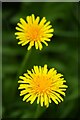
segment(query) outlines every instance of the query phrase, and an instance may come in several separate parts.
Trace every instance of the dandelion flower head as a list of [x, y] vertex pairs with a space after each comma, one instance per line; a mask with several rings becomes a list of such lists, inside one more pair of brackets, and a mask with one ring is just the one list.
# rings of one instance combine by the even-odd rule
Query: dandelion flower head
[[48, 107], [50, 102], [55, 101], [53, 102], [57, 104], [60, 103], [62, 100], [63, 102], [63, 96], [65, 96], [65, 93], [67, 87], [69, 87], [65, 84], [63, 83], [66, 83], [66, 79], [65, 81], [63, 77], [62, 77], [63, 75], [59, 73], [57, 73], [57, 71], [53, 68], [52, 67], [49, 71], [46, 64], [45, 66], [44, 64], [44, 67], [39, 66], [38, 68], [38, 66], [34, 66], [32, 70], [31, 71], [27, 70], [27, 73], [24, 73], [24, 75], [19, 77], [21, 79], [18, 81], [19, 85], [18, 89], [20, 89], [20, 96], [24, 96], [23, 99], [23, 101], [29, 102], [29, 100], [31, 104], [36, 100], [37, 100], [37, 104], [41, 103], [40, 104], [41, 106], [45, 106]]
[[53, 34], [54, 30], [52, 27], [52, 25], [50, 25], [50, 21], [46, 22], [46, 18], [44, 16], [40, 22], [40, 18], [38, 15], [36, 19], [33, 13], [31, 16], [27, 16], [26, 18], [26, 22], [23, 18], [20, 18], [20, 23], [18, 23], [16, 28], [17, 32], [14, 34], [17, 35], [16, 39], [20, 39], [19, 40], [18, 44], [21, 44], [23, 46], [29, 43], [28, 50], [30, 50], [32, 46], [36, 45], [35, 46], [35, 48], [41, 50], [43, 46], [42, 45], [43, 42], [47, 47], [48, 45], [48, 43], [47, 42], [51, 40], [49, 39], [53, 36], [52, 32]]

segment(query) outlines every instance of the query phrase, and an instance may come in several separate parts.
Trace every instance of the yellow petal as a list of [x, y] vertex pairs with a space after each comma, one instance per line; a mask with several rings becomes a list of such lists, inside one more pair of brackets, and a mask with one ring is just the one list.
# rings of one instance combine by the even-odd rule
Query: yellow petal
[[24, 33], [20, 32], [16, 32], [15, 35], [24, 35]]
[[39, 25], [39, 26], [43, 26], [46, 21], [45, 17], [43, 17]]
[[62, 85], [58, 87], [62, 88], [67, 88], [69, 86], [65, 85]]
[[25, 101], [27, 102], [31, 101], [34, 96], [32, 95]]
[[25, 26], [27, 25], [26, 21], [22, 18], [20, 18], [20, 21], [24, 27]]
[[32, 77], [33, 77], [33, 73], [32, 75], [31, 71], [27, 70], [28, 74]]
[[38, 66], [34, 66], [34, 70], [36, 74], [40, 72], [39, 71]]
[[50, 69], [48, 72], [48, 76], [54, 75], [53, 74], [54, 68]]
[[35, 100], [37, 96], [38, 95], [34, 95], [33, 98], [32, 98], [30, 103], [32, 104]]
[[45, 41], [43, 40], [47, 41], [51, 41], [50, 40], [49, 38], [44, 37], [40, 39], [42, 40], [40, 41]]
[[47, 34], [44, 36], [48, 37], [52, 37], [54, 35], [52, 34]]
[[16, 39], [19, 39], [21, 37], [17, 36]]
[[42, 45], [40, 41], [38, 41], [38, 45], [40, 50], [42, 49]]
[[[60, 93], [53, 92], [58, 98], [63, 101], [63, 98], [58, 94]], [[61, 102], [59, 100], [57, 101]]]
[[51, 25], [45, 26], [45, 24], [43, 28], [44, 30], [45, 31], [51, 28], [53, 26]]
[[48, 103], [48, 98], [46, 93], [44, 93], [44, 103], [46, 107]]
[[27, 88], [27, 85], [25, 84], [19, 84], [21, 85], [17, 88], [19, 89], [23, 89]]
[[36, 24], [38, 24], [40, 19], [40, 17], [37, 17], [35, 21]]
[[34, 44], [34, 41], [31, 41], [28, 47], [28, 49], [29, 51]]
[[49, 21], [43, 26], [46, 27], [50, 24], [50, 21]]
[[38, 48], [38, 44], [35, 40], [35, 46], [37, 50]]
[[33, 13], [32, 16], [32, 20], [34, 24], [35, 18], [34, 14]]
[[18, 23], [17, 24], [18, 26], [23, 29], [25, 28], [22, 24]]
[[32, 68], [32, 73], [35, 74], [34, 70]]
[[48, 68], [47, 70], [47, 65], [44, 65], [43, 73], [46, 74], [47, 74]]
[[40, 100], [40, 95], [38, 95], [37, 102], [38, 105]]
[[47, 33], [54, 32], [54, 29], [52, 29], [44, 31], [44, 33]]
[[49, 97], [49, 103], [51, 103], [51, 99]]
[[65, 93], [60, 90], [56, 90], [57, 92], [65, 96]]
[[16, 27], [16, 30], [21, 31], [22, 31], [24, 30], [18, 27]]
[[26, 73], [24, 73], [24, 76], [28, 79], [33, 79]]
[[41, 97], [41, 106], [43, 106], [43, 100], [44, 102], [43, 96], [42, 94]]
[[41, 41], [47, 46], [48, 46], [48, 43], [45, 41]]
[[26, 19], [26, 21], [29, 23], [27, 24], [32, 24], [32, 17], [31, 16], [27, 16]]
[[42, 73], [42, 70], [40, 65], [39, 68], [39, 72]]
[[24, 101], [29, 97], [32, 95], [30, 94], [28, 94], [24, 96], [23, 101]]
[[50, 94], [51, 99], [57, 104], [58, 104], [58, 102], [55, 98], [55, 96], [51, 95]]
[[19, 80], [18, 83], [29, 83], [27, 81], [23, 81]]
[[21, 45], [23, 46], [27, 44], [28, 42], [29, 44], [29, 40], [27, 40]]
[[19, 41], [18, 44], [22, 44], [23, 42], [24, 41]]
[[21, 96], [27, 93], [27, 91], [26, 90], [22, 90], [20, 93]]

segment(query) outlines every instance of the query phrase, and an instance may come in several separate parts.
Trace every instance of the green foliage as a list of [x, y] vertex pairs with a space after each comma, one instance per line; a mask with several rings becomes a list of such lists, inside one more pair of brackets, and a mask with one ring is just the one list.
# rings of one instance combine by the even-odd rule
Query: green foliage
[[[3, 3], [2, 10], [3, 8], [2, 19], [3, 31], [2, 35], [3, 39], [2, 40], [3, 44], [2, 49], [3, 59], [2, 63], [3, 71], [2, 69], [3, 95], [3, 118], [32, 118], [36, 116], [37, 117], [42, 118], [76, 118], [78, 110], [77, 112], [78, 101], [78, 97], [80, 97], [80, 94], [78, 94], [78, 26], [80, 26], [80, 22], [78, 18], [78, 3], [47, 3], [49, 2], [42, 3], [32, 3], [25, 2], [21, 3]], [[67, 82], [68, 88], [66, 92], [66, 97], [64, 98], [64, 102], [58, 105], [56, 105], [53, 103], [51, 103], [49, 108], [45, 109], [43, 106], [43, 108], [39, 107], [39, 111], [36, 111], [37, 107], [37, 105], [35, 101], [34, 104], [30, 105], [31, 104], [22, 101], [22, 97], [19, 96], [18, 85], [17, 81], [18, 81], [19, 74], [22, 75], [27, 69], [31, 69], [34, 65], [39, 65], [43, 66], [44, 64], [48, 64], [48, 68], [52, 68], [53, 67], [57, 69], [60, 73], [64, 74], [64, 78], [65, 78]], [[22, 47], [16, 43], [18, 42], [16, 39], [14, 34], [16, 30], [15, 29], [17, 23], [21, 17], [25, 19], [27, 15], [31, 15], [32, 13], [41, 17], [45, 16], [47, 20], [50, 20], [52, 25], [53, 25], [54, 31], [54, 35], [52, 38], [51, 42], [49, 42], [49, 46], [47, 47], [43, 45], [44, 46], [42, 50], [42, 51], [37, 50], [33, 48], [32, 49], [27, 60], [24, 68], [22, 68], [22, 67], [24, 63], [24, 58], [27, 52], [27, 46]], [[16, 6], [18, 7], [13, 7]]]

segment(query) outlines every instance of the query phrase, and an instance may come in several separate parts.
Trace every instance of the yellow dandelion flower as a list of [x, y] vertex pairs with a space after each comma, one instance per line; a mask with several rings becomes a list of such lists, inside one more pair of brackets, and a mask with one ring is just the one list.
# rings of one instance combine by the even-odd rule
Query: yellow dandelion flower
[[59, 73], [57, 73], [57, 71], [53, 68], [48, 71], [47, 66], [48, 65], [44, 65], [44, 67], [39, 66], [38, 68], [38, 66], [34, 66], [34, 69], [30, 70], [32, 71], [27, 70], [27, 73], [24, 73], [24, 76], [20, 76], [19, 78], [21, 79], [17, 82], [21, 84], [19, 85], [18, 89], [21, 89], [20, 94], [20, 96], [23, 96], [24, 94], [23, 101], [29, 102], [27, 101], [30, 101], [31, 105], [37, 98], [37, 104], [39, 104], [39, 102], [42, 107], [43, 105], [47, 107], [49, 106], [49, 103], [51, 103], [51, 100], [55, 102], [57, 104], [62, 101], [63, 101], [62, 95], [65, 96], [65, 93], [66, 89], [68, 86], [64, 84], [67, 81], [63, 79], [65, 78], [62, 78], [63, 75]]
[[30, 50], [32, 46], [34, 46], [35, 43], [35, 48], [38, 49], [38, 47], [41, 51], [42, 47], [42, 43], [44, 43], [47, 47], [48, 45], [47, 41], [50, 41], [50, 39], [53, 35], [52, 32], [54, 32], [54, 29], [50, 28], [53, 26], [51, 24], [50, 26], [50, 21], [46, 22], [46, 18], [44, 16], [40, 22], [40, 17], [38, 16], [35, 20], [35, 17], [33, 13], [31, 16], [27, 16], [26, 18], [26, 22], [24, 19], [20, 18], [20, 23], [16, 24], [18, 25], [16, 28], [17, 31], [19, 31], [14, 34], [17, 35], [16, 39], [20, 39], [19, 40], [18, 44], [21, 44], [23, 46], [29, 43], [28, 50]]

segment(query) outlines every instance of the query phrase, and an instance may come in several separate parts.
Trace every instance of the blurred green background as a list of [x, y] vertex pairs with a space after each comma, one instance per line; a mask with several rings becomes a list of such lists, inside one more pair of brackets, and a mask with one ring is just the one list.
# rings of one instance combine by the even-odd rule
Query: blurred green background
[[[35, 116], [38, 118], [77, 118], [79, 113], [78, 108], [78, 98], [80, 94], [78, 94], [78, 25], [80, 28], [80, 25], [78, 13], [79, 12], [78, 3], [51, 3], [45, 2], [39, 3], [25, 2], [19, 3], [21, 2], [8, 3], [8, 2], [2, 4], [2, 32], [3, 30], [2, 37], [3, 37], [2, 42], [2, 72], [2, 84], [3, 82], [2, 88], [3, 86], [2, 98], [3, 102], [2, 107], [2, 114], [3, 118], [32, 118]], [[49, 107], [50, 108], [40, 107], [39, 109], [36, 113], [37, 105], [35, 101], [32, 105], [28, 103], [22, 101], [22, 97], [19, 96], [18, 84], [18, 80], [19, 74], [22, 75], [27, 69], [31, 69], [34, 65], [39, 65], [44, 66], [42, 65], [47, 64], [49, 69], [53, 67], [57, 69], [58, 71], [59, 72], [63, 74], [67, 82], [68, 88], [66, 92], [66, 97], [64, 97], [64, 102], [58, 105], [56, 105], [52, 102]], [[55, 30], [51, 42], [49, 42], [49, 46], [47, 48], [44, 44], [42, 51], [37, 50], [33, 47], [29, 54], [28, 58], [24, 67], [21, 66], [24, 65], [24, 59], [27, 52], [27, 45], [23, 47], [17, 44], [18, 41], [16, 39], [14, 34], [16, 31], [15, 29], [16, 25], [21, 17], [25, 19], [26, 17], [27, 16], [32, 14], [35, 14], [35, 16], [40, 16], [40, 18], [44, 17], [45, 16], [47, 20], [50, 20], [52, 25]]]

